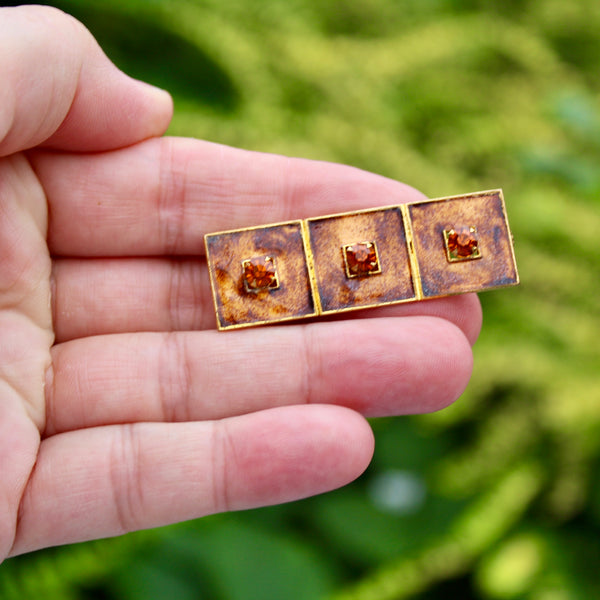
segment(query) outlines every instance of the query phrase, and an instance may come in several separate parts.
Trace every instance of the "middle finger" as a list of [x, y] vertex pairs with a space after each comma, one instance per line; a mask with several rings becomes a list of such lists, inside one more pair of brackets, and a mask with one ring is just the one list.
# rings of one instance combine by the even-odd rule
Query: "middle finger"
[[[204, 259], [139, 258], [117, 259], [56, 259], [53, 264], [52, 289], [53, 319], [57, 343], [77, 338], [107, 334], [149, 331], [184, 331], [214, 329], [216, 323], [207, 267]], [[427, 315], [446, 319], [459, 327], [472, 344], [477, 337], [481, 323], [481, 311], [479, 301], [473, 293], [464, 295], [360, 311], [344, 314], [343, 319], [362, 318], [374, 316], [404, 316]]]
[[274, 327], [223, 333], [213, 331], [193, 332], [124, 334], [84, 338], [56, 345], [52, 350], [52, 367], [46, 387], [47, 411], [46, 435], [85, 427], [141, 421], [192, 421], [223, 418], [283, 405], [319, 403], [344, 405], [368, 416], [377, 416], [423, 412], [439, 409], [458, 397], [468, 382], [472, 364], [471, 349], [463, 333], [447, 320], [431, 317], [365, 319]]

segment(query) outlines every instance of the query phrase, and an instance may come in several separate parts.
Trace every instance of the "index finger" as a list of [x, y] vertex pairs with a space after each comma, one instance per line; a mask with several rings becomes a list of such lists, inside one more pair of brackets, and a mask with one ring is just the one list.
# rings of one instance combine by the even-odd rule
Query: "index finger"
[[179, 138], [151, 139], [132, 147], [104, 154], [82, 155], [35, 153], [30, 157], [45, 189], [50, 206], [49, 245], [52, 253], [68, 256], [196, 255], [203, 253], [203, 235], [209, 232], [277, 222], [381, 205], [389, 205], [422, 199], [424, 195], [407, 185], [348, 166], [241, 150], [208, 142]]

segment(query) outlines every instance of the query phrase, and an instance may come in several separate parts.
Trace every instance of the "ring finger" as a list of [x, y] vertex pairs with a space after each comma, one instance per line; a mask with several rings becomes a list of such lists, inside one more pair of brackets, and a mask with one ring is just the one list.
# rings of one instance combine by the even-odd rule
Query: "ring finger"
[[320, 403], [346, 406], [369, 416], [403, 414], [436, 410], [456, 399], [465, 387], [471, 373], [472, 357], [468, 342], [460, 330], [446, 320], [432, 317], [361, 319], [219, 333], [214, 331], [194, 332], [125, 334], [84, 338], [56, 345], [52, 351], [53, 367], [46, 387], [47, 421], [46, 435], [93, 426], [142, 421], [192, 421], [219, 419], [283, 405]]

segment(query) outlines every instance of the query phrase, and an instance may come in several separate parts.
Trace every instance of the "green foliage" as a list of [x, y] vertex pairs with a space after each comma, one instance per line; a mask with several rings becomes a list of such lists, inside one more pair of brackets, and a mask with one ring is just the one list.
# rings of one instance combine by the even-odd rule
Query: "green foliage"
[[[212, 518], [117, 539], [46, 551], [7, 561], [0, 569], [0, 598], [198, 598], [219, 600], [332, 598], [348, 600], [479, 598], [486, 600], [587, 600], [600, 597], [600, 377], [600, 250], [600, 4], [595, 0], [514, 0], [496, 3], [486, 0], [286, 0], [94, 0], [62, 0], [54, 3], [84, 21], [114, 60], [128, 72], [171, 90], [177, 110], [170, 132], [253, 149], [349, 163], [414, 185], [432, 197], [498, 187], [504, 187], [522, 281], [521, 288], [483, 294], [484, 331], [475, 349], [476, 365], [471, 385], [459, 403], [435, 415], [373, 421], [378, 443], [373, 465], [361, 480], [338, 492], [286, 506]], [[421, 486], [424, 493], [397, 502], [409, 485]], [[399, 486], [391, 503], [382, 480]]]

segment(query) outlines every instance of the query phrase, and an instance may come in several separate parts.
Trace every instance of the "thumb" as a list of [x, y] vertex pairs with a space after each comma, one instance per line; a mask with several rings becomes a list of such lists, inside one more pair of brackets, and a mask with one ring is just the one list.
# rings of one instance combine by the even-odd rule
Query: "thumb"
[[76, 151], [101, 151], [125, 146], [165, 132], [172, 114], [172, 101], [166, 92], [130, 78], [113, 65], [84, 26], [73, 18], [54, 8], [37, 6], [24, 6], [13, 8], [0, 8], [0, 79], [3, 83], [0, 92], [0, 155], [6, 155], [42, 144], [58, 149]]

